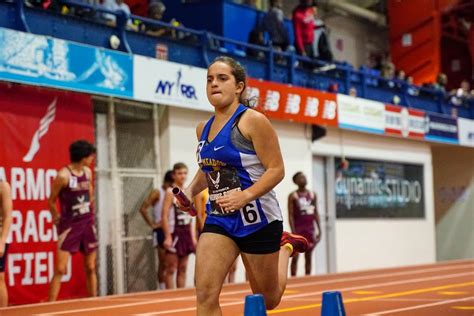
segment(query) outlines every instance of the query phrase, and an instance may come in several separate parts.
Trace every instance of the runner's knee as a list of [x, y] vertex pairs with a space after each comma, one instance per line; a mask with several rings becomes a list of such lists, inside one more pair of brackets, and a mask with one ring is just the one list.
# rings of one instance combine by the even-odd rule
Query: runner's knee
[[165, 265], [165, 273], [168, 274], [174, 274], [177, 270], [177, 263], [171, 262], [167, 262]]
[[96, 266], [95, 262], [89, 262], [85, 264], [85, 270], [86, 274], [91, 274], [95, 273], [96, 267]]
[[219, 297], [220, 291], [217, 289], [213, 288], [209, 286], [201, 286], [197, 285], [196, 288], [197, 303], [202, 306], [210, 306], [215, 305], [219, 303]]
[[268, 310], [272, 310], [276, 308], [280, 303], [281, 299], [281, 295], [271, 293], [273, 294], [262, 294], [264, 295], [266, 308]]
[[55, 274], [60, 275], [61, 275], [61, 276], [66, 274], [67, 272], [67, 267], [65, 266], [57, 266], [55, 270]]

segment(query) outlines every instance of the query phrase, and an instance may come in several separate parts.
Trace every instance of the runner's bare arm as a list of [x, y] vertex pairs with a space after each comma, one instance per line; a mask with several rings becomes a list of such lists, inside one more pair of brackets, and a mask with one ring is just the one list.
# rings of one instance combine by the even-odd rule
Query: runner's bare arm
[[59, 171], [57, 175], [53, 181], [53, 183], [50, 196], [48, 199], [48, 206], [53, 218], [53, 222], [56, 223], [58, 222], [60, 215], [57, 209], [56, 202], [56, 201], [61, 190], [63, 188], [67, 186], [69, 179], [69, 177], [67, 172], [64, 168]]
[[196, 222], [196, 227], [199, 231], [203, 228], [204, 224], [204, 220], [203, 215], [205, 213], [206, 207], [206, 203], [203, 197], [203, 193], [202, 192], [200, 193], [194, 197], [194, 205], [197, 211]]
[[294, 201], [294, 194], [292, 193], [290, 193], [288, 197], [288, 218], [290, 227], [292, 232], [294, 233], [296, 232], [294, 224]]
[[314, 220], [317, 226], [318, 230], [318, 232], [316, 236], [316, 242], [317, 242], [321, 239], [322, 233], [321, 227], [320, 224], [320, 218], [317, 206], [317, 196], [315, 192], [313, 192], [313, 193], [315, 197], [313, 202], [314, 210]]
[[173, 201], [174, 197], [172, 192], [171, 189], [166, 190], [166, 191], [163, 203], [162, 220], [162, 227], [165, 238], [164, 246], [167, 248], [171, 247], [171, 233], [169, 225], [169, 219], [170, 213], [169, 211], [173, 203]]
[[94, 182], [92, 176], [92, 171], [89, 167], [85, 167], [85, 171], [87, 174], [88, 179], [90, 180], [89, 193], [89, 201], [91, 209], [94, 207], [95, 200], [94, 189]]
[[189, 185], [184, 191], [184, 192], [188, 198], [191, 197], [191, 199], [195, 197], [205, 189], [207, 188], [207, 182], [205, 174], [200, 168], [196, 173], [193, 179]]
[[[196, 173], [193, 179], [189, 185], [184, 191], [184, 192], [188, 198], [193, 198], [207, 187], [207, 183], [206, 179], [205, 174], [200, 168]], [[200, 140], [205, 123], [206, 122], [200, 122], [197, 127], [196, 130], [197, 139]]]
[[3, 257], [4, 248], [5, 242], [6, 242], [12, 221], [12, 207], [11, 190], [9, 184], [5, 182], [0, 182], [0, 195], [2, 218], [3, 219], [2, 226], [2, 233], [0, 237], [0, 244], [2, 245], [1, 250], [0, 257]]
[[155, 224], [150, 216], [149, 211], [148, 213], [149, 208], [153, 205], [159, 200], [160, 196], [160, 191], [155, 189], [153, 189], [149, 194], [147, 198], [143, 201], [143, 203], [140, 208], [140, 212], [142, 216], [148, 225], [152, 228], [154, 228]]
[[255, 149], [257, 155], [264, 167], [265, 171], [259, 180], [244, 191], [232, 193], [218, 198], [217, 202], [226, 210], [233, 210], [240, 209], [248, 203], [258, 198], [272, 190], [284, 177], [285, 171], [277, 135], [270, 122], [263, 114], [253, 110], [248, 110], [242, 117], [240, 121], [239, 126], [243, 136], [251, 140]]

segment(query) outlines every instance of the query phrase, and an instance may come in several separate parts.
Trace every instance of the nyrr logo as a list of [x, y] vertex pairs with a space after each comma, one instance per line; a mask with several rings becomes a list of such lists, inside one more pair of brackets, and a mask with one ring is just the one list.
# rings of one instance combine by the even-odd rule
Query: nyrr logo
[[177, 81], [173, 82], [166, 80], [160, 80], [155, 90], [155, 93], [160, 95], [175, 96], [182, 96], [188, 99], [193, 99], [197, 100], [196, 91], [195, 87], [192, 85], [187, 85], [181, 83], [182, 74], [181, 69], [177, 73]]

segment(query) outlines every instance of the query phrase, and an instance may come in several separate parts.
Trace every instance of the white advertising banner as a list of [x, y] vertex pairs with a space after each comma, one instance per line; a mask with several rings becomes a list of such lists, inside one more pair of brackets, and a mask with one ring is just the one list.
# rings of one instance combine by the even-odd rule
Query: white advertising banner
[[458, 132], [459, 144], [463, 146], [465, 146], [474, 147], [474, 120], [467, 119], [463, 118], [458, 118]]
[[383, 103], [345, 95], [337, 94], [338, 114], [338, 122], [340, 128], [364, 131], [372, 133], [383, 134], [385, 130], [385, 106]]
[[134, 55], [134, 67], [133, 71], [134, 83], [134, 99], [142, 101], [182, 107], [198, 110], [209, 111], [213, 111], [213, 107], [209, 103], [206, 94], [207, 69], [155, 59], [147, 57]]

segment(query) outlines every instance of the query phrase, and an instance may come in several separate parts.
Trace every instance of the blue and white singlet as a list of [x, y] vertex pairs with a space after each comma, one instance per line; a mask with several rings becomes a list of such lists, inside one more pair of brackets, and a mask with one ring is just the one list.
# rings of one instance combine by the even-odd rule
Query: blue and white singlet
[[235, 112], [212, 141], [208, 142], [210, 128], [214, 120], [214, 116], [205, 124], [197, 149], [197, 158], [199, 166], [206, 175], [209, 189], [209, 199], [206, 206], [207, 217], [206, 224], [220, 225], [231, 235], [237, 237], [243, 237], [259, 230], [270, 223], [276, 220], [282, 221], [282, 213], [273, 190], [246, 205], [240, 210], [225, 213], [215, 202], [218, 197], [231, 191], [245, 190], [259, 180], [264, 173], [265, 169], [254, 150], [241, 148], [232, 141], [232, 132], [240, 117], [248, 108], [240, 104]]

